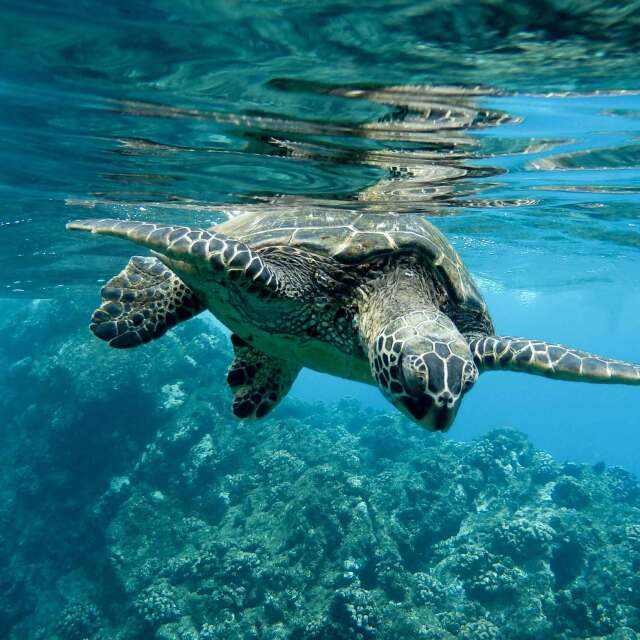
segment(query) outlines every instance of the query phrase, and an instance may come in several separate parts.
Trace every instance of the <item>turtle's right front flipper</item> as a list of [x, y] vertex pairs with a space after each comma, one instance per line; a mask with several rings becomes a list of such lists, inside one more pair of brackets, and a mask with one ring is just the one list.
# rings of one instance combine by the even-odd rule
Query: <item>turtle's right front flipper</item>
[[204, 310], [204, 306], [195, 293], [185, 285], [180, 278], [156, 258], [133, 256], [124, 270], [108, 281], [101, 291], [103, 302], [94, 312], [91, 319], [90, 329], [99, 338], [108, 342], [110, 346], [118, 348], [128, 348], [137, 346], [159, 337], [179, 322], [191, 318]]
[[126, 220], [106, 219], [80, 220], [67, 224], [67, 229], [88, 231], [95, 234], [108, 235], [126, 239], [155, 251], [159, 258], [180, 275], [186, 277], [189, 272], [182, 273], [181, 267], [188, 266], [213, 277], [235, 280], [240, 287], [253, 289], [266, 296], [278, 293], [281, 284], [279, 274], [263, 260], [261, 256], [245, 244], [221, 233], [183, 226], [174, 226]]
[[548, 343], [544, 341], [502, 336], [487, 336], [472, 339], [469, 345], [479, 372], [495, 370], [507, 370], [539, 375], [556, 379], [597, 383], [640, 385], [640, 365], [596, 355], [561, 345]]

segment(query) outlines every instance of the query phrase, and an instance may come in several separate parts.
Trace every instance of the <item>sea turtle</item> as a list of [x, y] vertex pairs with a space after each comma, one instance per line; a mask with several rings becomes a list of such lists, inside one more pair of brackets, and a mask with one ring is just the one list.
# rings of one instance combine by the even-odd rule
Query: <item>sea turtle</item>
[[170, 327], [207, 309], [231, 330], [235, 357], [226, 375], [233, 394], [232, 412], [240, 419], [261, 418], [271, 411], [287, 393], [302, 366], [378, 386], [387, 399], [410, 418], [428, 429], [443, 431], [451, 426], [463, 397], [485, 370], [512, 370], [560, 379], [607, 383], [640, 384], [640, 365], [609, 359], [544, 341], [494, 335], [493, 323], [479, 291], [457, 253], [438, 229], [421, 216], [292, 210], [241, 214], [208, 230], [127, 220], [102, 219], [74, 221], [67, 228], [124, 238], [153, 250], [153, 257], [133, 257], [122, 272], [110, 280], [102, 290], [103, 303], [93, 314], [90, 328], [97, 337], [118, 348], [130, 348], [162, 336]]

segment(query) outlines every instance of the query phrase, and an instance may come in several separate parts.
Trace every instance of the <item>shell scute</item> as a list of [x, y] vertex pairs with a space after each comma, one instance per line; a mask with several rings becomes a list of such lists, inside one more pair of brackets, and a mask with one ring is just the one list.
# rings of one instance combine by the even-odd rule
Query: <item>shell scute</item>
[[470, 275], [456, 252], [442, 233], [423, 216], [391, 213], [385, 214], [371, 214], [349, 211], [328, 211], [294, 208], [286, 211], [241, 214], [213, 228], [247, 244], [256, 251], [267, 247], [288, 246], [332, 258], [346, 265], [363, 263], [386, 254], [413, 254], [428, 268], [438, 273], [456, 304], [481, 309], [485, 308], [484, 302]]

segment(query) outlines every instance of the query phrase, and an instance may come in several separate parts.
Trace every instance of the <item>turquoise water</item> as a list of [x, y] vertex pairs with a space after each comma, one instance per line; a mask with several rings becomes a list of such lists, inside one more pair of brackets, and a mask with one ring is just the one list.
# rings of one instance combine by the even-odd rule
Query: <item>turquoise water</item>
[[[218, 324], [175, 329], [161, 346], [143, 346], [144, 355], [109, 353], [85, 329], [102, 283], [122, 268], [133, 249], [126, 243], [71, 234], [63, 228], [70, 219], [112, 217], [206, 226], [243, 212], [296, 209], [395, 212], [424, 215], [445, 233], [472, 273], [490, 308], [498, 333], [556, 341], [612, 357], [640, 362], [640, 66], [637, 62], [640, 6], [636, 3], [371, 2], [233, 2], [154, 2], [0, 2], [0, 294], [5, 312], [2, 345], [5, 425], [6, 487], [21, 486], [27, 503], [7, 497], [7, 519], [16, 507], [27, 521], [52, 494], [54, 506], [67, 501], [69, 522], [76, 522], [120, 476], [135, 484], [145, 447], [163, 449], [153, 438], [158, 403], [170, 403], [163, 429], [187, 433], [196, 403], [215, 396], [216, 432], [239, 428], [247, 450], [259, 449], [260, 422], [246, 432], [225, 415], [227, 344]], [[447, 442], [469, 441], [498, 428], [513, 427], [560, 462], [615, 465], [640, 473], [638, 388], [553, 381], [514, 373], [483, 374], [464, 402]], [[326, 421], [345, 422], [379, 419], [394, 411], [376, 389], [304, 370], [264, 433], [282, 448], [287, 436], [269, 431], [296, 419], [323, 429]], [[61, 607], [61, 592], [99, 589], [50, 567], [46, 577], [16, 569], [16, 554], [0, 583], [11, 605], [0, 612], [0, 637], [48, 637], [46, 618]], [[158, 622], [177, 624], [171, 613], [140, 630], [90, 632], [92, 625], [57, 631], [60, 638], [234, 637], [229, 630], [208, 636], [200, 613], [193, 631], [158, 630]], [[124, 515], [116, 510], [88, 528], [110, 542], [109, 553], [135, 554], [136, 536], [131, 533], [131, 550], [113, 542]], [[115, 591], [136, 610], [144, 579], [118, 567]], [[80, 534], [57, 553], [90, 574], [89, 539]], [[571, 637], [604, 636], [633, 622], [599, 626], [576, 616]], [[26, 595], [38, 576], [58, 595], [34, 605]], [[214, 498], [189, 495], [182, 495], [182, 518]], [[314, 635], [239, 634], [243, 638], [324, 638], [331, 628]], [[410, 427], [402, 422], [401, 450], [418, 448]], [[529, 637], [570, 637], [560, 623]], [[400, 637], [366, 631], [366, 624], [339, 637]], [[450, 623], [455, 637], [481, 637], [478, 630]], [[44, 457], [32, 465], [28, 443], [31, 437]], [[36, 536], [29, 543], [47, 559], [46, 544]], [[7, 549], [18, 549], [19, 535], [6, 533]], [[45, 457], [57, 448], [74, 450], [73, 456]], [[151, 504], [163, 504], [166, 487], [156, 498], [150, 481]], [[192, 478], [167, 481], [169, 487], [198, 482]], [[162, 464], [139, 474], [163, 476]], [[116, 620], [103, 600], [100, 617]], [[95, 493], [72, 492], [86, 481]], [[75, 431], [59, 427], [73, 414]], [[236, 620], [253, 604], [237, 605]], [[99, 424], [100, 438], [85, 441]], [[556, 576], [558, 590], [571, 588]], [[406, 637], [431, 637], [408, 630]], [[159, 562], [179, 557], [169, 551]]]

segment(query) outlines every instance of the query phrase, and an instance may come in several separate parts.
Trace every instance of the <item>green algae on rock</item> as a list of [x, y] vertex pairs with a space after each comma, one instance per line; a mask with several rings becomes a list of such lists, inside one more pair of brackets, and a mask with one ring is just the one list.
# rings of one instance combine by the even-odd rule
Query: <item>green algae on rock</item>
[[[33, 317], [28, 308], [11, 320], [18, 334], [13, 351], [0, 354], [22, 383], [0, 402], [18, 408], [2, 434], [2, 520], [0, 634], [9, 639], [96, 640], [313, 640], [470, 639], [529, 640], [583, 638], [627, 640], [640, 632], [640, 495], [637, 478], [621, 469], [556, 462], [515, 431], [499, 429], [472, 443], [458, 443], [416, 430], [399, 417], [368, 412], [349, 400], [331, 407], [290, 402], [260, 426], [232, 421], [224, 390], [209, 381], [207, 372], [226, 363], [225, 344], [210, 326], [196, 323], [135, 354], [135, 362], [111, 357], [99, 343], [81, 343], [64, 331], [44, 341], [29, 359], [19, 353], [21, 321]], [[145, 400], [135, 414], [114, 412], [128, 393]], [[42, 303], [37, 322], [56, 322], [59, 303]], [[178, 384], [184, 396], [169, 403], [164, 387]], [[97, 387], [91, 381], [106, 368], [113, 384]], [[145, 366], [162, 357], [165, 367]]]

